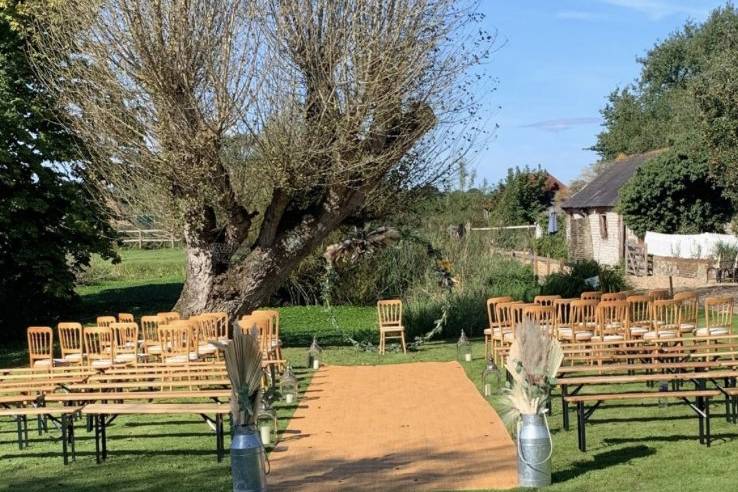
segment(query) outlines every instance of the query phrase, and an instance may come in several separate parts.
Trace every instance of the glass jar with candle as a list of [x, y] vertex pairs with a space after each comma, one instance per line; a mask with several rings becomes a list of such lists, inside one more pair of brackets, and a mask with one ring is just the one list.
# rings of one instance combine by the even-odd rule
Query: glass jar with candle
[[308, 363], [307, 365], [308, 369], [318, 370], [320, 366], [319, 356], [321, 351], [320, 347], [318, 344], [315, 335], [308, 351]]
[[277, 429], [277, 421], [276, 412], [271, 408], [262, 408], [257, 416], [256, 423], [263, 446], [272, 446], [276, 443]]
[[286, 404], [294, 404], [297, 400], [299, 390], [297, 378], [296, 378], [290, 365], [288, 365], [280, 381], [281, 392]]
[[482, 374], [482, 383], [484, 396], [489, 399], [495, 389], [499, 390], [501, 387], [501, 378], [499, 370], [492, 356], [490, 354], [487, 358], [486, 364]]
[[472, 358], [472, 351], [471, 344], [465, 333], [465, 332], [462, 328], [460, 337], [457, 343], [457, 360], [465, 362], [471, 362]]

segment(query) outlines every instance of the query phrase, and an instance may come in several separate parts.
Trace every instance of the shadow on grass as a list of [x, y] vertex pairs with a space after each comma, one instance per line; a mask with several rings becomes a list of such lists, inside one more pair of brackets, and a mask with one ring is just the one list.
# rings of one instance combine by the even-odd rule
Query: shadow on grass
[[600, 453], [594, 455], [592, 461], [582, 461], [574, 462], [571, 467], [563, 470], [552, 473], [552, 483], [558, 483], [568, 481], [581, 475], [592, 471], [605, 469], [609, 467], [630, 462], [635, 459], [648, 457], [656, 453], [654, 449], [644, 445], [638, 445]]
[[79, 314], [82, 322], [94, 321], [95, 317], [106, 314], [110, 315], [120, 312], [131, 312], [137, 317], [144, 315], [170, 310], [176, 301], [181, 291], [182, 284], [177, 282], [127, 286], [104, 289], [98, 292], [82, 295], [81, 311]]

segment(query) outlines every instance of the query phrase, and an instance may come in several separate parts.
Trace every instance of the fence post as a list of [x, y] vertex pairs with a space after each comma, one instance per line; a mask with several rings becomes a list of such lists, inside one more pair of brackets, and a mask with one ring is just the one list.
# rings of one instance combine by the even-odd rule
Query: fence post
[[138, 241], [139, 249], [142, 249], [143, 243], [143, 235], [142, 230], [138, 230]]

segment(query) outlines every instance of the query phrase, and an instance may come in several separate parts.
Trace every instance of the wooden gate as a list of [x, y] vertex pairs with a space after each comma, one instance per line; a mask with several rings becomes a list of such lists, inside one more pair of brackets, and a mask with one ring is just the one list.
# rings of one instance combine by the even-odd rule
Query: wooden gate
[[626, 273], [630, 275], [641, 276], [646, 276], [653, 275], [653, 265], [652, 258], [647, 253], [645, 245], [629, 241], [626, 244]]

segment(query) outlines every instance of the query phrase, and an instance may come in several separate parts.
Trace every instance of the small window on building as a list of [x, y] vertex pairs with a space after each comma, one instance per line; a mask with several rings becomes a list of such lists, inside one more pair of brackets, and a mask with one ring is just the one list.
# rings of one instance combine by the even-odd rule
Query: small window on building
[[608, 229], [607, 218], [606, 214], [600, 214], [599, 217], [599, 223], [600, 235], [601, 239], [608, 239]]

